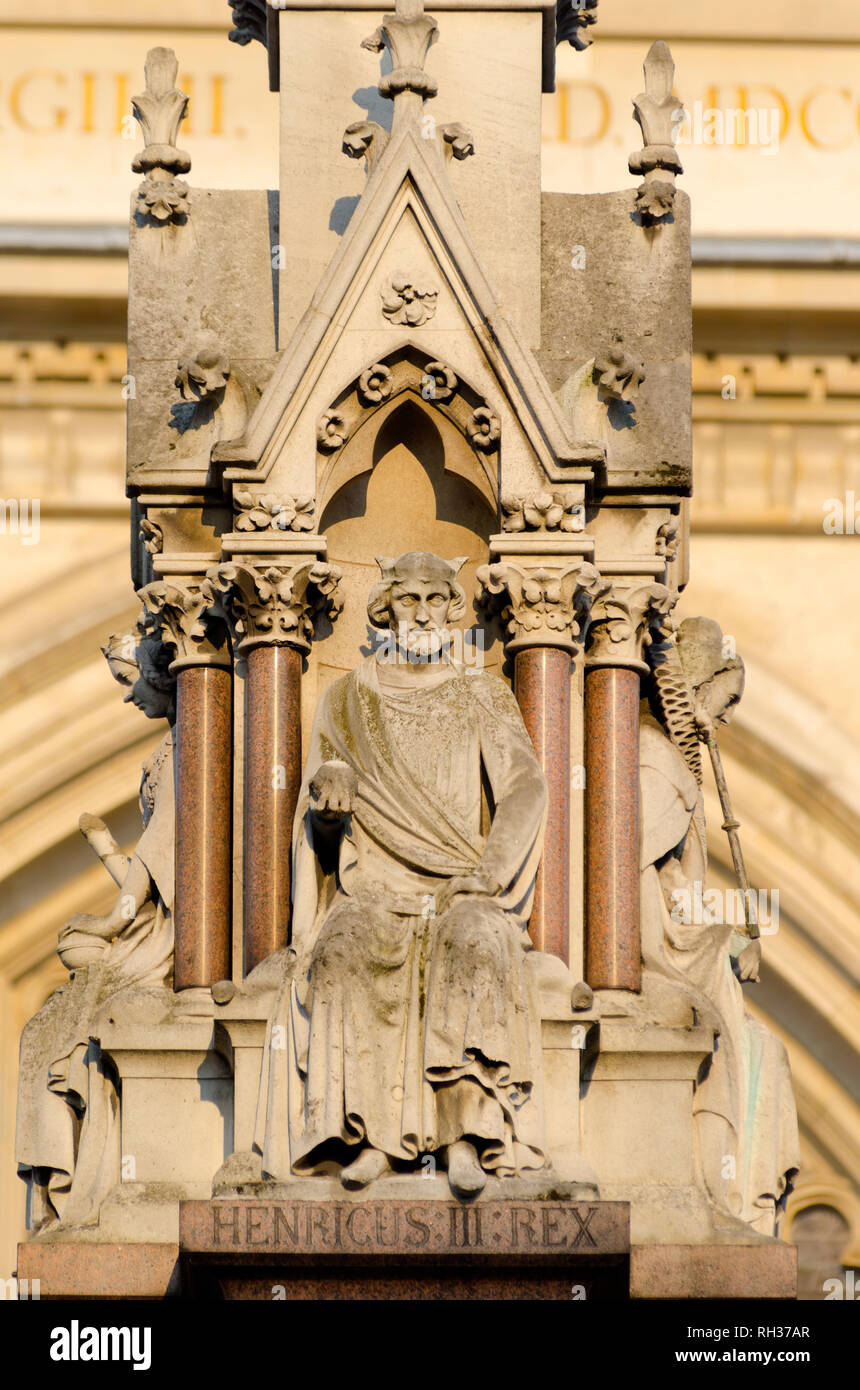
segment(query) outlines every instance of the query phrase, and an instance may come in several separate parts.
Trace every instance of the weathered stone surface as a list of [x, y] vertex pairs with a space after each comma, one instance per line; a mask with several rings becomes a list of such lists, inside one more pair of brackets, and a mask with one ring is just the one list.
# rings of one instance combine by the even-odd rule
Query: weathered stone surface
[[630, 1297], [641, 1299], [795, 1299], [797, 1283], [797, 1248], [786, 1243], [762, 1246], [736, 1245], [634, 1245], [631, 1250], [630, 1277]]
[[[633, 190], [596, 195], [542, 194], [542, 333], [539, 360], [554, 391], [565, 401], [580, 437], [596, 438], [607, 445], [607, 478], [609, 485], [688, 491], [690, 484], [691, 450], [691, 409], [690, 204], [684, 192], [676, 195], [672, 217], [656, 227], [642, 227]], [[643, 361], [646, 377], [637, 390], [634, 412], [623, 403], [600, 402], [590, 369], [565, 391], [566, 384], [607, 348], [614, 333], [620, 334], [625, 350]]]

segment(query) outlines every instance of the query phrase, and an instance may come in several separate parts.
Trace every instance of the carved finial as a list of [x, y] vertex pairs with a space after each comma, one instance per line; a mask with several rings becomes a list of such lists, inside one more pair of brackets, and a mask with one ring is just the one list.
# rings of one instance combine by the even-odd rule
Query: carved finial
[[684, 170], [675, 148], [679, 126], [684, 114], [680, 100], [673, 94], [674, 64], [668, 44], [657, 40], [650, 49], [644, 63], [645, 91], [633, 99], [634, 115], [642, 130], [644, 145], [643, 149], [629, 157], [629, 172], [645, 175], [637, 193], [636, 205], [644, 221], [652, 223], [671, 213], [674, 201], [676, 176]]
[[141, 128], [146, 147], [133, 159], [132, 170], [147, 175], [138, 190], [137, 205], [139, 213], [163, 223], [188, 213], [188, 185], [174, 176], [190, 171], [191, 157], [176, 146], [180, 125], [187, 111], [189, 97], [175, 86], [178, 70], [178, 61], [173, 50], [159, 46], [148, 51], [145, 65], [146, 91], [132, 98], [133, 113]]
[[588, 33], [588, 28], [596, 23], [597, 18], [596, 11], [599, 0], [556, 0], [556, 45], [566, 41], [576, 50], [583, 51], [594, 41]]

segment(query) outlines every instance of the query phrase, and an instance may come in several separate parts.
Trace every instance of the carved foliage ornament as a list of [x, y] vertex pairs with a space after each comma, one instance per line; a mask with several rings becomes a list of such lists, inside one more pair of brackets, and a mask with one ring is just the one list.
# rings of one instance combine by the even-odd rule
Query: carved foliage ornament
[[616, 333], [612, 346], [595, 360], [595, 371], [600, 389], [610, 399], [628, 402], [633, 400], [646, 376], [644, 363], [640, 359], [625, 351], [620, 335]]
[[207, 585], [213, 595], [217, 592], [224, 596], [224, 605], [234, 624], [241, 651], [259, 644], [290, 645], [302, 651], [309, 651], [313, 635], [313, 621], [316, 614], [324, 612], [333, 619], [343, 606], [337, 591], [342, 573], [335, 566], [322, 562], [306, 563], [295, 566], [269, 566], [260, 570], [229, 564], [214, 568], [207, 573]]
[[208, 611], [212, 605], [212, 596], [205, 585], [198, 583], [179, 585], [164, 581], [155, 581], [137, 592], [146, 612], [150, 615], [164, 645], [174, 650], [176, 660], [188, 663], [196, 659], [202, 664], [226, 664], [229, 659], [224, 651], [225, 637], [222, 623]]
[[571, 501], [558, 492], [541, 492], [530, 498], [508, 495], [501, 498], [502, 522], [503, 530], [507, 532], [539, 531], [550, 532], [555, 531], [572, 532], [583, 531], [585, 524], [584, 507], [582, 503]]
[[589, 562], [528, 567], [504, 561], [479, 568], [476, 576], [486, 595], [485, 606], [498, 607], [510, 635], [509, 650], [532, 645], [558, 646], [573, 652], [587, 624], [590, 605], [609, 585]]
[[315, 522], [315, 499], [313, 495], [280, 498], [271, 494], [256, 495], [247, 490], [235, 489], [234, 500], [237, 507], [235, 530], [243, 532], [273, 530], [304, 532], [313, 531]]
[[590, 663], [632, 667], [644, 671], [649, 669], [643, 659], [644, 650], [656, 639], [665, 639], [671, 631], [671, 613], [679, 598], [678, 592], [664, 585], [649, 581], [645, 583], [613, 583], [595, 602], [591, 615], [590, 644], [588, 656]]
[[438, 290], [420, 277], [405, 271], [396, 271], [381, 285], [382, 313], [393, 324], [420, 327], [434, 316], [437, 306]]
[[219, 401], [222, 396], [231, 372], [230, 360], [224, 355], [214, 334], [204, 332], [189, 352], [178, 362], [175, 383], [185, 400], [209, 400]]

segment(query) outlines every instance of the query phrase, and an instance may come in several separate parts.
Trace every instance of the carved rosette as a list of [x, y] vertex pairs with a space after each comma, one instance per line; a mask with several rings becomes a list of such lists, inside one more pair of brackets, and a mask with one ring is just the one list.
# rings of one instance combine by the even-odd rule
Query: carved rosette
[[393, 325], [419, 327], [430, 320], [435, 313], [438, 295], [437, 288], [410, 272], [396, 271], [379, 287], [382, 300], [381, 312]]
[[163, 644], [175, 652], [171, 673], [188, 666], [207, 665], [230, 667], [231, 662], [224, 623], [218, 615], [212, 612], [213, 597], [205, 583], [156, 581], [138, 590], [138, 596], [151, 620], [152, 627]]
[[425, 399], [442, 403], [451, 400], [458, 387], [458, 378], [452, 369], [442, 362], [432, 361], [427, 363], [420, 385], [421, 395]]
[[481, 567], [476, 574], [483, 591], [482, 600], [485, 606], [498, 609], [509, 634], [507, 649], [512, 652], [528, 647], [541, 646], [560, 647], [575, 655], [587, 629], [591, 604], [608, 586], [594, 566], [586, 561], [547, 560], [534, 566], [505, 560]]
[[287, 645], [306, 653], [310, 650], [315, 616], [325, 613], [332, 620], [343, 606], [338, 593], [341, 572], [337, 567], [321, 561], [305, 561], [296, 565], [269, 565], [260, 569], [232, 564], [218, 566], [207, 572], [207, 582], [213, 595], [220, 594], [237, 636], [239, 649], [243, 653], [256, 645]]
[[679, 598], [678, 592], [652, 580], [623, 579], [613, 581], [593, 605], [586, 658], [588, 666], [626, 667], [647, 675], [650, 668], [643, 658], [645, 648], [667, 636], [671, 626], [671, 614]]
[[318, 448], [323, 452], [334, 453], [346, 442], [349, 433], [345, 418], [340, 412], [332, 409], [323, 413], [318, 422], [316, 435]]
[[176, 146], [179, 129], [187, 111], [189, 97], [175, 86], [178, 70], [178, 62], [174, 51], [163, 46], [149, 50], [145, 63], [146, 91], [132, 98], [133, 113], [141, 128], [146, 147], [132, 161], [132, 171], [146, 175], [137, 192], [137, 211], [159, 223], [166, 223], [187, 215], [189, 208], [189, 187], [175, 175], [189, 172], [191, 165], [190, 155]]
[[390, 397], [392, 390], [392, 374], [389, 368], [384, 364], [376, 363], [362, 371], [359, 379], [358, 392], [361, 401], [366, 405], [375, 405]]
[[480, 406], [474, 410], [466, 426], [466, 430], [473, 447], [483, 452], [490, 452], [497, 447], [500, 437], [501, 428], [499, 419], [488, 406]]

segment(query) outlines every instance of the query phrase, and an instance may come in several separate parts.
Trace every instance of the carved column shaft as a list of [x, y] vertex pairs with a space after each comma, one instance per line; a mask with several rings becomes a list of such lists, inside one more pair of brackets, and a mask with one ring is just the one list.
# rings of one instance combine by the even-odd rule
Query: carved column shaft
[[637, 670], [623, 667], [591, 667], [585, 673], [585, 732], [586, 936], [586, 979], [592, 988], [641, 989], [639, 907], [639, 718], [640, 676]]
[[616, 575], [592, 607], [590, 643], [586, 659], [585, 689], [586, 979], [592, 988], [641, 989], [640, 911], [639, 718], [641, 675], [649, 671], [642, 654], [651, 637], [651, 629], [665, 622], [678, 596], [654, 579], [663, 561], [646, 562], [639, 574], [621, 574], [615, 565], [604, 564], [603, 569]]
[[177, 672], [176, 818], [176, 889], [174, 919], [175, 941], [174, 989], [209, 985], [231, 975], [230, 923], [231, 871], [232, 673], [220, 665], [185, 666]]
[[[316, 558], [325, 549], [320, 537], [281, 538], [267, 553], [258, 568], [246, 555], [242, 562], [223, 565], [208, 572], [212, 591], [219, 591], [234, 624], [239, 649], [248, 661], [245, 694], [245, 768], [243, 820], [244, 866], [243, 902], [244, 920], [243, 961], [246, 975], [275, 951], [288, 944], [291, 913], [291, 855], [292, 831], [301, 780], [301, 687], [302, 655], [311, 647], [314, 614], [325, 609], [333, 617], [338, 610], [336, 595], [340, 572]], [[251, 508], [247, 515], [265, 525], [271, 518], [265, 507]], [[302, 516], [296, 499], [295, 506], [279, 508], [278, 515]], [[251, 543], [238, 532], [231, 540], [247, 546]]]
[[570, 654], [561, 648], [531, 647], [517, 651], [515, 659], [515, 683], [517, 699], [528, 731], [547, 780], [548, 794], [548, 816], [543, 855], [536, 883], [534, 904], [529, 924], [529, 933], [536, 948], [556, 955], [566, 962], [569, 957], [569, 881], [568, 866], [570, 823]]
[[245, 865], [244, 896], [244, 971], [246, 975], [276, 950], [288, 945], [290, 924], [292, 829], [301, 781], [301, 728], [300, 713], [302, 657], [299, 651], [287, 646], [259, 645], [247, 652], [244, 811]]

